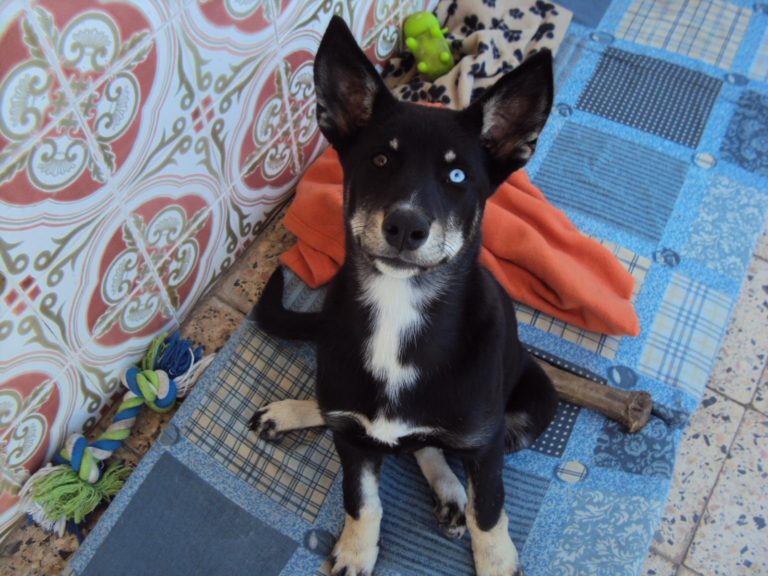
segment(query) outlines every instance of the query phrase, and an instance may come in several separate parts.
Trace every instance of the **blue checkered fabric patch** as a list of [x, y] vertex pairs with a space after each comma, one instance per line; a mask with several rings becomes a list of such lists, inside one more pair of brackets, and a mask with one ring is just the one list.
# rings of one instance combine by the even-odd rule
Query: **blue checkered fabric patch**
[[578, 108], [610, 119], [678, 143], [694, 149], [698, 144], [722, 84], [720, 80], [690, 69], [654, 58], [630, 53], [610, 47], [604, 54], [578, 103]]
[[701, 396], [717, 357], [720, 343], [726, 329], [732, 302], [729, 297], [677, 272], [672, 279], [639, 360], [638, 369], [641, 373], [668, 384], [676, 386], [696, 397]]
[[726, 135], [722, 143], [721, 150], [723, 159], [738, 165], [747, 170], [768, 177], [768, 154], [766, 154], [766, 142], [768, 142], [768, 96], [752, 91], [745, 91], [739, 100], [738, 106], [729, 124]]
[[283, 399], [303, 399], [314, 397], [315, 370], [300, 346], [290, 346], [265, 334], [252, 322], [239, 342], [232, 361], [217, 376], [217, 385], [212, 387], [183, 431], [189, 440], [237, 476], [292, 512], [299, 514], [309, 521], [314, 521], [340, 468], [340, 463], [329, 431], [305, 430], [288, 434], [278, 443], [268, 442], [248, 432], [248, 423], [256, 409], [270, 402]]
[[572, 123], [567, 123], [558, 135], [534, 180], [552, 202], [560, 207], [571, 208], [631, 231], [641, 237], [656, 241], [660, 239], [681, 189], [688, 169], [688, 164], [646, 147], [599, 131]]
[[750, 22], [752, 10], [739, 7], [731, 3], [718, 0], [667, 0], [663, 2], [656, 0], [635, 0], [627, 11], [617, 31], [617, 36], [626, 40], [674, 52], [697, 59], [722, 68], [730, 69]]

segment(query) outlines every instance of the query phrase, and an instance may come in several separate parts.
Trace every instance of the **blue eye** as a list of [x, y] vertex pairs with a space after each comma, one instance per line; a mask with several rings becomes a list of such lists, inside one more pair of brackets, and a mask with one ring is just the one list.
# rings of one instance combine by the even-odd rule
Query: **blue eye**
[[462, 170], [457, 168], [452, 170], [449, 174], [449, 180], [453, 183], [462, 183], [466, 178], [465, 174]]

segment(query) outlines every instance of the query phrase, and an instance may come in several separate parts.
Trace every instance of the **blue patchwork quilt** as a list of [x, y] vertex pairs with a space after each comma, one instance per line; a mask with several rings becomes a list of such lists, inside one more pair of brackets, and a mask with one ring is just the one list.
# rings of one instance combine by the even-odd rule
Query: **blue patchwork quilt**
[[[563, 403], [551, 428], [531, 449], [508, 456], [505, 472], [510, 529], [528, 576], [586, 574], [631, 575], [640, 572], [668, 493], [678, 444], [709, 379], [768, 209], [768, 4], [731, 0], [561, 0], [575, 17], [557, 56], [556, 107], [529, 168], [533, 181], [586, 232], [606, 243], [637, 279], [636, 303], [643, 331], [638, 338], [619, 338], [590, 333], [520, 306], [521, 337], [533, 350], [591, 378], [622, 388], [651, 391], [657, 406], [649, 425], [634, 436], [595, 413]], [[247, 320], [227, 345], [70, 564], [77, 574], [148, 573], [228, 573], [237, 566], [262, 575], [309, 575], [328, 570], [323, 564], [343, 523], [339, 463], [328, 433], [307, 431], [290, 435], [277, 445], [249, 437], [246, 425], [255, 407], [275, 399], [311, 397], [315, 362], [311, 348], [272, 340]], [[447, 541], [436, 531], [428, 489], [411, 456], [387, 461], [380, 486], [384, 508], [381, 551], [376, 574], [473, 574], [469, 540]], [[298, 310], [316, 307], [324, 296], [288, 276], [291, 305]], [[237, 530], [215, 520], [230, 516]]]

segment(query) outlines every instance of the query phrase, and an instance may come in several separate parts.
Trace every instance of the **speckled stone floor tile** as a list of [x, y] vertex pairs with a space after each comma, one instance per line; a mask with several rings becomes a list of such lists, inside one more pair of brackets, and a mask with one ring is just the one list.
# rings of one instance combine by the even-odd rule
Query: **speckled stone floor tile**
[[768, 365], [764, 370], [753, 400], [753, 407], [764, 414], [768, 415]]
[[678, 569], [676, 576], [704, 576], [699, 573], [693, 570], [692, 570], [684, 565], [681, 565]]
[[279, 257], [296, 243], [296, 237], [283, 226], [284, 208], [276, 215], [274, 220], [263, 232], [246, 253], [242, 255], [216, 287], [215, 292], [218, 298], [230, 304], [242, 313], [247, 314], [257, 301], [266, 283], [279, 262]]
[[210, 296], [197, 308], [183, 325], [181, 330], [182, 336], [193, 340], [197, 343], [205, 346], [206, 354], [216, 353], [221, 349], [243, 320], [244, 314], [221, 300], [216, 296]]
[[768, 574], [768, 474], [768, 417], [752, 410], [747, 410], [730, 453], [694, 538], [685, 561], [686, 565], [702, 574], [730, 576]]
[[755, 251], [755, 255], [768, 261], [768, 218], [762, 235], [759, 240]]
[[715, 369], [708, 386], [713, 389], [743, 404], [748, 404], [753, 398], [757, 384], [766, 363], [766, 351], [768, 351], [768, 275], [768, 262], [758, 259], [754, 259], [732, 321]]
[[655, 536], [654, 549], [679, 564], [684, 558], [708, 499], [715, 485], [744, 413], [743, 407], [723, 396], [711, 391], [706, 391], [701, 407], [692, 420], [680, 448], [669, 498], [664, 516]]
[[651, 550], [647, 558], [644, 566], [641, 572], [642, 576], [676, 576], [677, 572], [677, 566], [667, 559]]

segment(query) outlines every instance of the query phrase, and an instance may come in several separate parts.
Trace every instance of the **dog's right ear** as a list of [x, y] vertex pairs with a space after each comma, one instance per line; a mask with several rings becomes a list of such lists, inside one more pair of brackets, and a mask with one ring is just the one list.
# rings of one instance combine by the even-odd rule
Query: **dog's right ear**
[[374, 67], [361, 50], [343, 19], [334, 15], [323, 37], [316, 56], [314, 68], [314, 77], [317, 99], [317, 117], [320, 128], [327, 140], [336, 147], [342, 146], [361, 127], [367, 125], [373, 114], [374, 106], [394, 100]]

